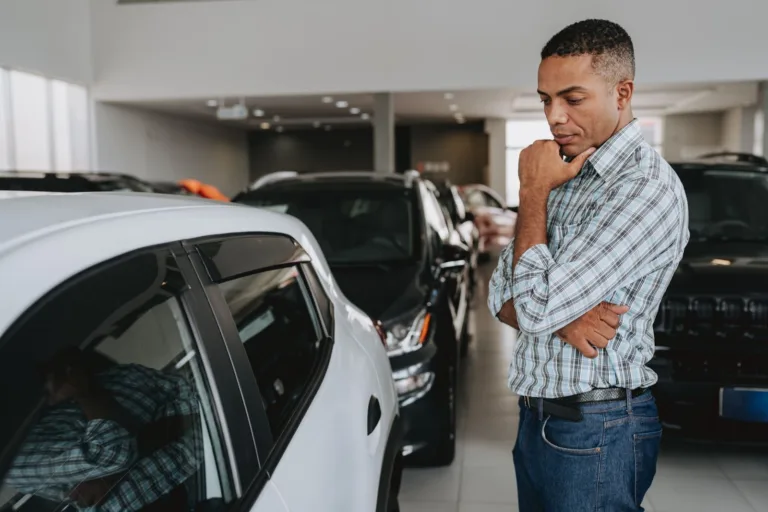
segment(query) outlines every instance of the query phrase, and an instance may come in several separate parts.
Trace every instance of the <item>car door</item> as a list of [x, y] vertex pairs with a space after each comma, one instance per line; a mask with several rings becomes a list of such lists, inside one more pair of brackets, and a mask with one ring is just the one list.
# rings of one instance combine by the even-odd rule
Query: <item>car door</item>
[[[375, 369], [367, 355], [349, 334], [333, 321], [335, 314], [332, 302], [320, 300], [314, 295], [309, 257], [293, 239], [277, 235], [244, 235], [195, 243], [194, 259], [206, 286], [208, 299], [214, 307], [244, 394], [259, 398], [245, 399], [260, 424], [266, 420], [268, 434], [256, 439], [262, 470], [252, 485], [254, 498], [267, 483], [274, 486], [288, 509], [294, 511], [360, 512], [374, 509], [388, 425], [369, 413], [380, 408], [379, 386]], [[340, 311], [339, 315], [350, 315], [352, 311]]]
[[[218, 326], [180, 244], [138, 250], [93, 267], [54, 287], [27, 311], [0, 339], [0, 399], [3, 420], [0, 424], [0, 508], [31, 512], [97, 504], [102, 510], [229, 511], [238, 508], [243, 492], [243, 483], [252, 480], [260, 469], [256, 448], [237, 381]], [[270, 511], [287, 511], [275, 501]]]

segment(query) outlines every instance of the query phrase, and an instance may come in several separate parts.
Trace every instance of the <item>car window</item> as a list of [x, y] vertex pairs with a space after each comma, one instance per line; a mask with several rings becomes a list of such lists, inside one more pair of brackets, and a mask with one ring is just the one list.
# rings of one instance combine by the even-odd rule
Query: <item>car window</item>
[[297, 265], [278, 269], [259, 272], [227, 281], [218, 285], [233, 316], [238, 332], [259, 387], [273, 436], [277, 439], [283, 434], [292, 417], [297, 411], [320, 360], [324, 339], [312, 302]]
[[487, 199], [488, 196], [479, 190], [470, 190], [466, 196], [466, 203], [472, 208], [482, 207], [489, 206]]
[[0, 423], [0, 439], [3, 456], [0, 462], [0, 508], [25, 512], [72, 509], [115, 511], [161, 510], [180, 511], [221, 505], [234, 500], [226, 453], [214, 411], [211, 387], [178, 295], [186, 286], [170, 254], [149, 251], [109, 264], [78, 277], [51, 293], [16, 324], [0, 342], [0, 378], [4, 421]]
[[342, 184], [332, 188], [327, 185], [321, 188], [294, 187], [288, 190], [278, 187], [251, 192], [238, 198], [238, 202], [291, 215], [301, 220], [312, 232], [319, 243], [328, 262], [332, 264], [345, 264], [406, 261], [414, 259], [418, 249], [418, 239], [412, 199], [407, 191], [395, 188], [360, 187]]
[[503, 208], [500, 202], [495, 199], [492, 195], [486, 193], [482, 193], [484, 194], [487, 205], [495, 208], [499, 208], [499, 209]]

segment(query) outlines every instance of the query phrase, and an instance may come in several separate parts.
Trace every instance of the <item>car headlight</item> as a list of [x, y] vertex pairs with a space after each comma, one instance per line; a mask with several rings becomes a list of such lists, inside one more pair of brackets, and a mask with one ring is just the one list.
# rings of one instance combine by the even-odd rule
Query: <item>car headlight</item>
[[409, 321], [397, 321], [387, 327], [386, 332], [386, 341], [387, 351], [389, 356], [395, 356], [412, 352], [419, 349], [428, 338], [431, 318], [431, 314], [423, 310]]

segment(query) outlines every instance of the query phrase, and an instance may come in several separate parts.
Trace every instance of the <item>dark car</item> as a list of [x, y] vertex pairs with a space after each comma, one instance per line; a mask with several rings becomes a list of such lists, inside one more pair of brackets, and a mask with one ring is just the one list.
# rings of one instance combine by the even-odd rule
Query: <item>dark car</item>
[[732, 442], [768, 442], [768, 163], [758, 160], [709, 158], [701, 161], [672, 164], [685, 189], [689, 207], [690, 241], [660, 307], [655, 323], [656, 352], [650, 366], [660, 377], [654, 389], [662, 421], [669, 433], [691, 438]]
[[234, 202], [274, 210], [295, 216], [306, 224], [317, 240], [344, 295], [368, 315], [378, 320], [386, 340], [396, 388], [407, 429], [403, 451], [412, 465], [445, 465], [451, 463], [455, 455], [457, 369], [461, 342], [468, 336], [467, 306], [456, 302], [464, 294], [456, 292], [465, 286], [467, 247], [452, 242], [437, 200], [417, 174], [362, 172], [282, 174], [263, 179], [234, 198]]
[[48, 172], [12, 171], [0, 171], [0, 190], [7, 191], [24, 191], [65, 193], [88, 192], [117, 191], [126, 191], [150, 193], [155, 191], [151, 184], [129, 175], [114, 173], [70, 173]]
[[479, 250], [479, 243], [480, 239], [478, 230], [474, 223], [474, 218], [471, 212], [467, 211], [457, 187], [446, 181], [435, 182], [435, 192], [442, 207], [447, 215], [449, 223], [456, 231], [464, 244], [468, 246], [470, 250], [469, 267], [470, 289], [470, 297], [473, 296], [476, 284], [476, 278]]

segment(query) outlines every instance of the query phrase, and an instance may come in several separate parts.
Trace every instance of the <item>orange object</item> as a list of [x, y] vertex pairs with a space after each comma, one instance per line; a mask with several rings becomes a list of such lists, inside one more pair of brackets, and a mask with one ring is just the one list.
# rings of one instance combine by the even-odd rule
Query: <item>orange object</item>
[[203, 183], [194, 179], [186, 179], [180, 181], [179, 184], [189, 192], [198, 196], [205, 198], [217, 200], [229, 203], [230, 199], [218, 190], [215, 186]]

